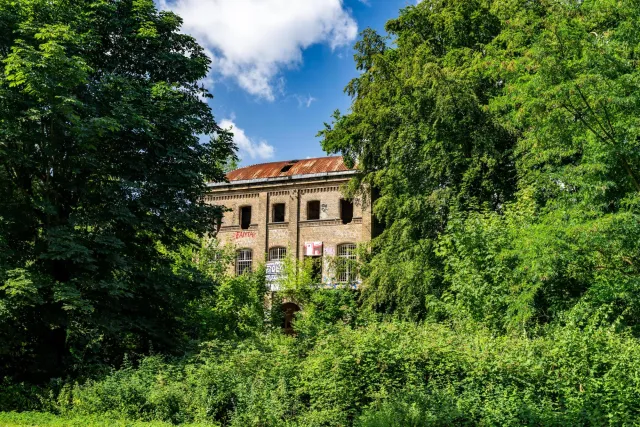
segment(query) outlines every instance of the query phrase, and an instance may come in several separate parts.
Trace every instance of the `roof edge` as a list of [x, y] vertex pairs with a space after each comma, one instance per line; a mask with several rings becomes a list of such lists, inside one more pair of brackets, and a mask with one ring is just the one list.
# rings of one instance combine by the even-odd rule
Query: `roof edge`
[[245, 180], [239, 180], [227, 182], [222, 182], [208, 183], [205, 185], [209, 188], [230, 187], [250, 184], [269, 183], [276, 183], [307, 179], [333, 177], [346, 175], [346, 176], [358, 174], [358, 170], [351, 170], [332, 172], [327, 172], [311, 174], [303, 174], [287, 176], [264, 178]]

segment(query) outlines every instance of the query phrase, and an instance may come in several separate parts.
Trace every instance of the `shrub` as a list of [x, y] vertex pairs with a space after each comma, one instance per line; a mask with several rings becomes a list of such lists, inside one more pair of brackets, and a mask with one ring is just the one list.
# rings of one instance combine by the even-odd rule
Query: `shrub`
[[439, 325], [396, 322], [373, 322], [364, 327], [336, 326], [330, 334], [316, 336], [308, 343], [305, 337], [294, 338], [272, 333], [238, 342], [210, 342], [204, 345], [199, 355], [177, 362], [166, 361], [156, 357], [147, 358], [136, 368], [128, 366], [101, 380], [68, 386], [58, 396], [57, 409], [66, 416], [103, 415], [110, 418], [179, 423], [212, 422], [234, 426], [296, 425], [300, 426], [337, 425], [375, 426], [382, 425], [524, 425], [631, 425], [640, 415], [640, 344], [635, 338], [603, 328], [582, 329], [572, 326], [549, 328], [544, 335], [534, 338], [511, 336], [496, 337], [488, 330]]
[[[39, 427], [140, 427], [170, 427], [172, 424], [158, 421], [146, 423], [148, 422], [122, 420], [106, 419], [102, 416], [78, 416], [69, 418], [56, 416], [52, 414], [32, 412], [19, 413], [13, 412], [7, 413], [0, 413], [0, 424], [4, 427], [24, 426]], [[191, 424], [190, 427], [201, 427], [214, 426], [213, 424]]]

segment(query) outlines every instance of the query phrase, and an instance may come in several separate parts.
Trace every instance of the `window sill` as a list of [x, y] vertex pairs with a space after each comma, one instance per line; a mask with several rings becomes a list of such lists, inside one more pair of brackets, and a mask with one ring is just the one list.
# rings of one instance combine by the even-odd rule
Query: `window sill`
[[228, 226], [222, 225], [220, 229], [220, 231], [225, 231], [229, 232], [238, 231], [254, 231], [258, 230], [258, 224], [251, 224], [248, 229], [244, 229], [239, 225], [232, 225]]
[[353, 218], [352, 221], [346, 224], [343, 224], [342, 219], [338, 218], [333, 219], [308, 220], [301, 220], [299, 223], [301, 227], [329, 226], [338, 225], [353, 225], [362, 224], [362, 218]]

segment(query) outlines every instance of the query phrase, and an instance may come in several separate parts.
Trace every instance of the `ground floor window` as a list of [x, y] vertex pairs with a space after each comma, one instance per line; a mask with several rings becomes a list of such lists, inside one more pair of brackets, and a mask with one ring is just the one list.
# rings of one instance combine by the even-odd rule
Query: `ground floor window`
[[284, 260], [286, 256], [287, 250], [285, 247], [274, 247], [270, 249], [269, 250], [269, 261], [279, 261]]
[[296, 304], [291, 302], [286, 303], [282, 304], [283, 322], [282, 326], [285, 333], [290, 334], [294, 334], [293, 321], [295, 318], [295, 314], [300, 311], [300, 307]]
[[252, 272], [252, 249], [241, 249], [236, 252], [236, 275], [241, 275], [246, 272]]
[[338, 261], [337, 265], [338, 269], [338, 282], [345, 283], [352, 283], [356, 281], [356, 245], [351, 243], [338, 245]]
[[323, 260], [322, 256], [307, 256], [304, 258], [310, 260], [311, 264], [311, 278], [314, 284], [319, 284], [322, 282], [323, 264]]

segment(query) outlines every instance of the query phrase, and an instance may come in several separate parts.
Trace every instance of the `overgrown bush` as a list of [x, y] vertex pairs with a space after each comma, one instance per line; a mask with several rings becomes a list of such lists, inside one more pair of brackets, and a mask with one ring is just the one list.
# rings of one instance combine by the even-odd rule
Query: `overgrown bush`
[[175, 423], [214, 422], [232, 426], [263, 425], [358, 425], [362, 426], [479, 424], [494, 425], [631, 425], [640, 415], [640, 345], [636, 339], [604, 328], [581, 329], [574, 326], [557, 327], [536, 338], [494, 336], [487, 330], [429, 324], [378, 322], [359, 328], [337, 325], [331, 334], [315, 337], [311, 345], [303, 338], [293, 338], [274, 333], [239, 342], [209, 342], [198, 356], [172, 363], [157, 357], [146, 358], [137, 368], [127, 366], [102, 380], [66, 386], [58, 396], [54, 406], [65, 416], [103, 415], [112, 419], [157, 420]]
[[[149, 422], [108, 419], [102, 416], [80, 416], [68, 418], [56, 416], [52, 414], [33, 412], [28, 412], [20, 413], [10, 412], [8, 413], [0, 413], [0, 424], [4, 427], [24, 426], [31, 427], [133, 427], [171, 427], [173, 424], [158, 421], [154, 422]], [[215, 427], [215, 424], [202, 424], [190, 424], [189, 427]]]

